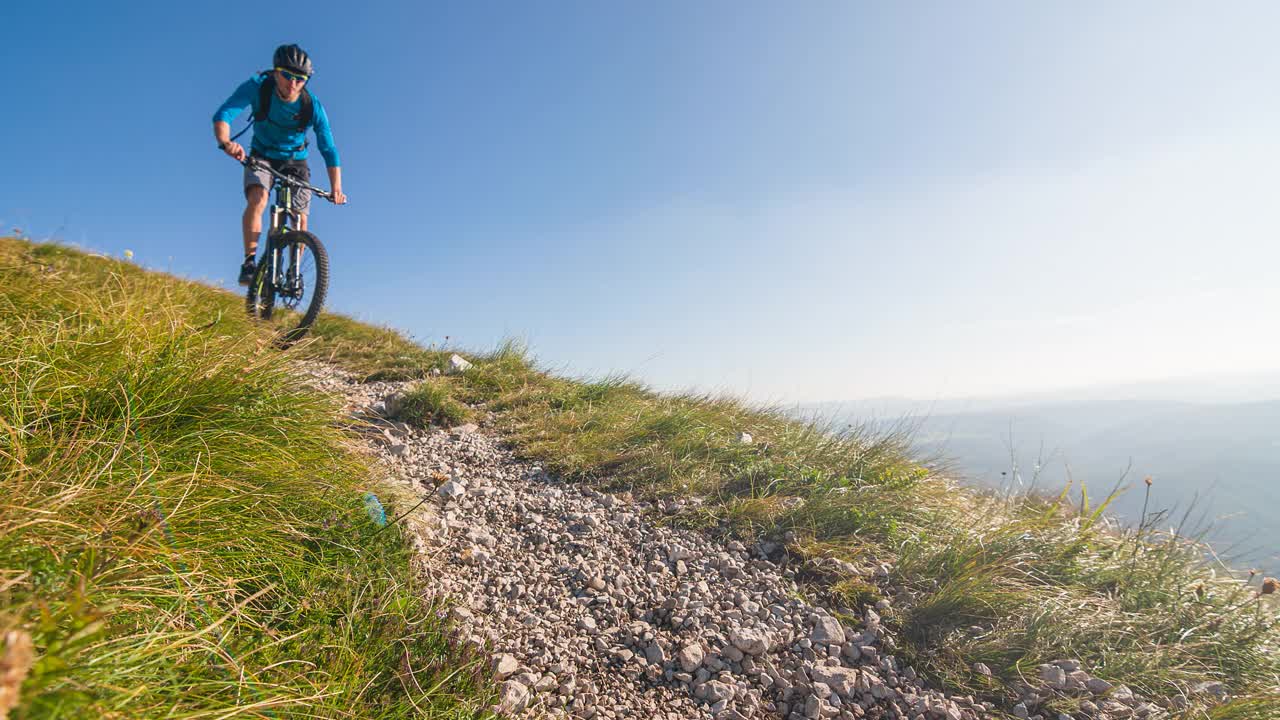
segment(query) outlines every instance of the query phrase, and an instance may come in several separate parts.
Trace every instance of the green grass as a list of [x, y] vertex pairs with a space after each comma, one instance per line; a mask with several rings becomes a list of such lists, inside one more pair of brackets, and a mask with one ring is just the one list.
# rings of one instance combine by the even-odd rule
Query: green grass
[[[1209, 563], [1197, 537], [1151, 532], [1152, 520], [1139, 533], [1121, 530], [1105, 519], [1106, 497], [1099, 507], [1078, 487], [1079, 496], [998, 498], [953, 485], [935, 460], [911, 455], [909, 426], [883, 432], [855, 426], [833, 434], [821, 419], [802, 423], [774, 409], [755, 408], [731, 398], [692, 394], [662, 395], [624, 377], [574, 381], [539, 370], [524, 347], [510, 342], [490, 353], [472, 353], [473, 370], [432, 383], [433, 403], [442, 403], [442, 388], [457, 400], [492, 412], [519, 453], [568, 478], [651, 497], [700, 496], [706, 499], [689, 521], [748, 538], [792, 538], [791, 551], [801, 556], [834, 556], [866, 568], [886, 562], [894, 568], [886, 578], [824, 576], [809, 590], [842, 603], [869, 605], [888, 595], [896, 599], [884, 619], [903, 641], [900, 652], [919, 672], [951, 689], [1005, 702], [1015, 697], [1018, 679], [1037, 676], [1037, 664], [1068, 657], [1081, 660], [1092, 674], [1170, 703], [1205, 678], [1227, 682], [1237, 699], [1214, 708], [1201, 696], [1192, 696], [1185, 717], [1280, 717], [1280, 662], [1275, 649], [1280, 641], [1276, 604], [1259, 595], [1260, 581]], [[993, 669], [994, 682], [971, 671], [976, 661]], [[751, 444], [737, 442], [740, 430], [754, 436]]]
[[[938, 463], [910, 451], [910, 427], [884, 432], [854, 426], [833, 434], [821, 419], [801, 423], [779, 411], [712, 395], [661, 395], [626, 377], [572, 380], [543, 371], [520, 344], [508, 343], [489, 353], [466, 353], [475, 366], [461, 375], [432, 378], [430, 370], [443, 368], [450, 352], [416, 346], [396, 332], [325, 315], [309, 339], [280, 360], [265, 337], [239, 319], [237, 297], [186, 284], [154, 280], [180, 297], [148, 307], [183, 307], [182, 335], [226, 344], [199, 354], [200, 359], [229, 349], [278, 373], [289, 356], [327, 359], [370, 379], [421, 379], [421, 422], [456, 422], [436, 414], [449, 407], [494, 413], [498, 427], [521, 455], [567, 478], [648, 497], [701, 497], [683, 521], [742, 537], [787, 540], [790, 551], [804, 557], [835, 556], [867, 571], [884, 562], [893, 569], [885, 576], [816, 572], [807, 590], [857, 610], [886, 597], [894, 600], [884, 619], [900, 640], [899, 654], [925, 676], [954, 690], [1008, 702], [1021, 676], [1034, 677], [1041, 662], [1068, 657], [1081, 660], [1093, 674], [1170, 702], [1186, 694], [1190, 703], [1180, 717], [1252, 720], [1280, 716], [1280, 634], [1274, 597], [1259, 596], [1260, 580], [1208, 563], [1196, 537], [1152, 531], [1159, 523], [1146, 521], [1139, 532], [1117, 528], [1104, 517], [1108, 500], [1091, 502], [1080, 486], [1060, 497], [996, 498], [950, 484]], [[308, 475], [332, 508], [345, 508], [352, 529], [360, 520], [349, 479], [338, 471]], [[197, 456], [175, 467], [168, 498], [183, 510], [218, 506], [215, 498], [175, 503], [190, 487], [203, 489], [208, 483], [182, 484], [190, 471], [205, 477]], [[125, 277], [136, 270], [58, 250], [14, 245], [27, 254], [62, 253], [58, 263], [108, 266]], [[1217, 706], [1189, 690], [1199, 680], [1223, 680], [1235, 699]], [[118, 427], [120, 398], [100, 388], [88, 406]], [[60, 319], [85, 307], [91, 298], [67, 296], [49, 316]], [[466, 698], [472, 687], [447, 683], [433, 698]], [[297, 459], [314, 462], [283, 432], [275, 441]], [[327, 527], [299, 522], [309, 536], [334, 538]], [[148, 412], [152, 424], [175, 416], [162, 405]], [[38, 405], [59, 397], [63, 384], [52, 381]], [[443, 671], [451, 661], [442, 649], [427, 666]], [[265, 586], [260, 579], [237, 591], [241, 601]], [[972, 673], [975, 661], [991, 667], [993, 681]], [[231, 563], [225, 573], [239, 580], [248, 569]], [[223, 600], [218, 610], [236, 618], [236, 604]], [[197, 596], [174, 588], [169, 602]], [[119, 464], [136, 457], [137, 451], [110, 456]], [[223, 530], [227, 543], [248, 527]], [[77, 417], [83, 402], [55, 417]], [[143, 508], [142, 490], [132, 490], [131, 501]], [[103, 449], [120, 440], [112, 434], [99, 441]], [[134, 463], [122, 478], [144, 476]], [[200, 560], [205, 547], [193, 543], [189, 550]], [[754, 436], [750, 444], [737, 441], [741, 430]], [[173, 577], [163, 564], [154, 577]], [[345, 571], [365, 578], [360, 564]], [[270, 552], [289, 552], [282, 540]], [[335, 454], [332, 463], [353, 461]]]
[[361, 323], [343, 316], [325, 313], [321, 315], [310, 333], [295, 351], [299, 356], [339, 364], [365, 381], [389, 381], [412, 380], [427, 377], [432, 368], [444, 370], [451, 352], [425, 349], [409, 341], [393, 330]]
[[283, 717], [342, 718], [477, 718], [490, 698], [475, 669], [452, 649], [434, 609], [423, 604], [410, 569], [411, 549], [397, 526], [380, 532], [363, 507], [364, 492], [377, 491], [394, 509], [401, 501], [374, 480], [362, 459], [349, 452], [331, 400], [304, 389], [266, 334], [244, 321], [237, 296], [57, 247], [0, 239], [0, 487], [0, 633], [12, 648], [28, 637], [36, 651], [11, 718]]
[[407, 422], [423, 427], [433, 425], [451, 427], [468, 422], [473, 414], [470, 408], [451, 396], [447, 384], [437, 379], [427, 379], [419, 382], [403, 394], [400, 404], [399, 418]]

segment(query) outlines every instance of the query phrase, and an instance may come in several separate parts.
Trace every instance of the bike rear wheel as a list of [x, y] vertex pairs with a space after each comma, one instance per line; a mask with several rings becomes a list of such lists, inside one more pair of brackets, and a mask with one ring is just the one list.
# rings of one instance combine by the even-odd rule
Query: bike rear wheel
[[273, 241], [272, 250], [263, 260], [249, 286], [246, 298], [246, 310], [255, 319], [274, 322], [280, 326], [280, 344], [287, 346], [302, 338], [313, 324], [321, 311], [326, 297], [329, 278], [329, 264], [326, 250], [316, 236], [306, 231], [290, 230]]

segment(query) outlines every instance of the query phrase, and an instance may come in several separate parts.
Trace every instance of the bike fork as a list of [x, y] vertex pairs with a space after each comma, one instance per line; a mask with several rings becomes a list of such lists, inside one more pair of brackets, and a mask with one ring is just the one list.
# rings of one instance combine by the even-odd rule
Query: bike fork
[[301, 244], [295, 244], [291, 249], [291, 254], [289, 270], [289, 279], [291, 283], [296, 280], [300, 279], [302, 256], [304, 248]]

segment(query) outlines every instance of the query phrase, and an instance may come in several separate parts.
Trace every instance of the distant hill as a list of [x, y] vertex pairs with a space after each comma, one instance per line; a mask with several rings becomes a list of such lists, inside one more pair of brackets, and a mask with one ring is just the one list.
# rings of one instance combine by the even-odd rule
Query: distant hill
[[927, 452], [937, 452], [952, 460], [962, 478], [988, 487], [1058, 491], [1070, 480], [1086, 483], [1092, 499], [1107, 494], [1122, 477], [1130, 489], [1112, 504], [1113, 515], [1134, 524], [1142, 512], [1145, 476], [1153, 478], [1150, 510], [1170, 510], [1166, 526], [1182, 520], [1190, 507], [1186, 531], [1205, 529], [1216, 550], [1243, 566], [1255, 566], [1272, 574], [1280, 573], [1280, 414], [1280, 399], [1216, 403], [1153, 399], [1148, 391], [1114, 392], [1125, 399], [1090, 399], [1069, 403], [1048, 396], [1041, 400], [969, 401], [974, 410], [963, 411], [964, 403], [940, 403], [927, 415], [901, 401], [841, 406], [834, 404], [810, 405], [801, 412], [817, 412], [838, 424], [867, 419], [880, 423], [907, 421], [917, 427], [916, 444]]

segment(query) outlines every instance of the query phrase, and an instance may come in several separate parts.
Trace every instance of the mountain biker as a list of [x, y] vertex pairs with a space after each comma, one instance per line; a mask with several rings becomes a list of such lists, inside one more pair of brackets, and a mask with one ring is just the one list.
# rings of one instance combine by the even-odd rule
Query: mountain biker
[[[273, 57], [273, 69], [256, 75], [239, 86], [213, 116], [214, 135], [220, 149], [236, 160], [244, 162], [246, 150], [230, 137], [230, 123], [246, 106], [253, 110], [253, 134], [249, 155], [263, 160], [278, 172], [293, 175], [306, 182], [310, 181], [306, 132], [309, 127], [314, 130], [317, 144], [326, 166], [334, 203], [345, 204], [338, 153], [323, 106], [305, 87], [313, 72], [312, 60], [297, 44], [278, 46]], [[256, 252], [272, 179], [266, 171], [246, 166], [243, 178], [246, 206], [242, 219], [243, 246], [245, 257], [239, 273], [239, 284], [248, 285], [256, 270]], [[293, 204], [298, 213], [297, 229], [306, 230], [310, 191], [294, 191]]]

